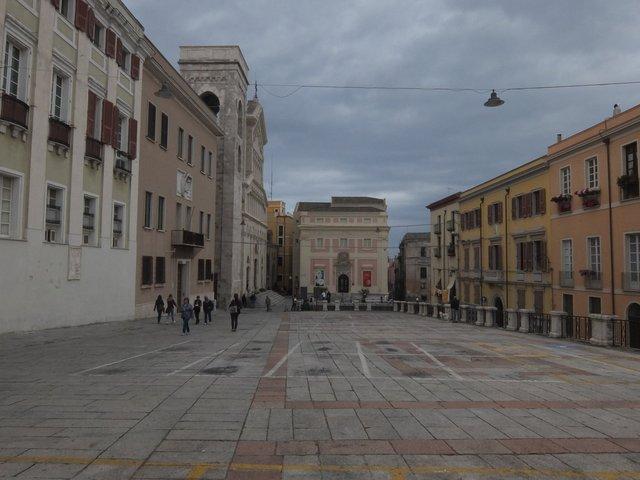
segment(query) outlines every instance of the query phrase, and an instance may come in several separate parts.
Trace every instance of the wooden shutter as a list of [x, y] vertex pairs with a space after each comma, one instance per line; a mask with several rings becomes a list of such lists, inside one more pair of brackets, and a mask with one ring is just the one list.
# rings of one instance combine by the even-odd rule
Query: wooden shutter
[[540, 253], [539, 253], [541, 264], [541, 270], [545, 272], [548, 270], [548, 266], [546, 248], [546, 241], [540, 241]]
[[479, 208], [475, 210], [475, 223], [476, 227], [479, 227], [481, 223], [481, 208], [480, 210]]
[[488, 205], [487, 209], [488, 223], [490, 225], [492, 225], [494, 222], [494, 210], [493, 205]]
[[114, 104], [113, 108], [112, 127], [112, 135], [111, 139], [110, 144], [116, 149], [124, 150], [124, 146], [118, 144], [118, 132], [120, 127], [119, 120], [119, 109]]
[[129, 118], [128, 131], [128, 153], [130, 159], [135, 159], [137, 152], [137, 144], [138, 124], [136, 120], [132, 118]]
[[546, 190], [541, 188], [540, 193], [539, 200], [540, 204], [538, 209], [539, 213], [544, 215], [546, 212]]
[[105, 144], [112, 144], [113, 128], [113, 113], [114, 107], [112, 103], [106, 100], [103, 100], [102, 113], [102, 120], [101, 141]]
[[465, 223], [465, 218], [466, 220], [465, 213], [462, 213], [460, 216], [460, 225], [461, 231], [464, 231], [466, 226]]
[[118, 66], [123, 67], [124, 65], [124, 49], [122, 41], [118, 37], [116, 40], [116, 54], [115, 56]]
[[96, 20], [94, 10], [91, 8], [88, 9], [87, 20], [87, 28], [86, 32], [90, 40], [93, 42], [95, 38], [95, 30]]
[[140, 58], [136, 55], [132, 55], [131, 58], [131, 70], [130, 74], [133, 80], [137, 80], [139, 79], [140, 69]]
[[83, 0], [76, 0], [75, 13], [75, 25], [78, 30], [85, 32], [87, 31], [88, 7], [87, 3]]
[[531, 271], [533, 266], [533, 242], [526, 242], [525, 247], [526, 256], [525, 254], [526, 261], [525, 270], [527, 271]]
[[526, 197], [527, 199], [527, 216], [530, 217], [533, 215], [533, 193], [528, 193]]
[[115, 32], [111, 29], [107, 29], [106, 31], [105, 54], [111, 58], [115, 58], [116, 50], [116, 45], [117, 41]]
[[517, 219], [517, 197], [513, 197], [515, 198], [512, 198], [512, 219]]
[[87, 123], [87, 127], [86, 136], [93, 138], [95, 137], [95, 120], [97, 101], [97, 96], [89, 89], [88, 96]]
[[497, 206], [497, 218], [496, 222], [501, 224], [503, 221], [503, 205], [502, 203], [498, 203]]
[[496, 248], [497, 264], [497, 268], [498, 270], [502, 270], [502, 247], [501, 245], [497, 245]]
[[58, 9], [60, 6], [60, 0], [51, 0], [51, 4], [53, 5], [55, 9]]

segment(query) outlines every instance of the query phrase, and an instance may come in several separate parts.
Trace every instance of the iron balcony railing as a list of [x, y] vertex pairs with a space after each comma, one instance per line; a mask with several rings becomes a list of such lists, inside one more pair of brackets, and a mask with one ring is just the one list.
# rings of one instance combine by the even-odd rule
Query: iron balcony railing
[[71, 132], [71, 128], [69, 125], [58, 119], [50, 116], [49, 121], [49, 133], [48, 140], [55, 143], [68, 147], [70, 146]]
[[636, 292], [640, 292], [640, 271], [633, 272], [622, 272], [622, 280], [623, 290], [627, 291]]
[[447, 231], [452, 232], [455, 230], [455, 224], [453, 220], [447, 220], [446, 223], [446, 227]]
[[435, 258], [441, 258], [441, 247], [438, 246], [433, 248], [433, 253]]
[[113, 233], [116, 234], [121, 234], [123, 230], [122, 229], [122, 220], [118, 218], [114, 218], [113, 223]]
[[631, 333], [630, 328], [630, 323], [628, 319], [623, 319], [617, 318], [612, 320], [612, 334], [613, 346], [615, 347], [630, 348], [630, 342]]
[[204, 235], [202, 234], [186, 230], [172, 230], [172, 245], [175, 246], [200, 247], [204, 247]]
[[46, 205], [46, 223], [51, 224], [61, 224], [61, 210], [60, 206], [54, 205]]
[[28, 128], [27, 122], [28, 124], [29, 105], [12, 95], [3, 92], [1, 103], [0, 118], [8, 122], [15, 124], [24, 128]]
[[441, 233], [441, 225], [440, 223], [433, 225], [433, 231], [436, 235], [440, 235]]
[[83, 214], [83, 229], [88, 230], [93, 230], [94, 228], [94, 224], [95, 218], [93, 213], [86, 212], [84, 213]]
[[85, 156], [91, 158], [95, 160], [102, 160], [102, 148], [103, 144], [98, 140], [90, 137], [86, 137], [86, 145]]
[[123, 156], [124, 155], [122, 152], [118, 152], [118, 156], [117, 156], [115, 161], [114, 170], [118, 173], [123, 173], [129, 175], [131, 174], [131, 160]]
[[573, 271], [559, 271], [559, 283], [561, 287], [572, 287], [574, 286], [574, 282]]
[[602, 273], [598, 271], [590, 271], [581, 273], [584, 279], [584, 287], [588, 289], [602, 289]]
[[563, 337], [586, 342], [590, 341], [591, 337], [591, 319], [586, 316], [579, 316], [567, 315], [563, 317], [562, 334]]
[[549, 314], [545, 314], [536, 312], [529, 314], [529, 332], [532, 333], [548, 336], [550, 331], [551, 321], [551, 317]]

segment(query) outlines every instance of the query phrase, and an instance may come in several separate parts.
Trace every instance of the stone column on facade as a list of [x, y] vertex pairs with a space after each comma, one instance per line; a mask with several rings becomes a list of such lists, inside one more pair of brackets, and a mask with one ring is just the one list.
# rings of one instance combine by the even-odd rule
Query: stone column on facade
[[522, 333], [529, 333], [530, 314], [534, 313], [534, 310], [526, 309], [521, 309], [519, 310], [520, 314], [520, 326], [519, 331]]
[[589, 341], [592, 345], [603, 346], [611, 346], [613, 343], [613, 336], [612, 321], [618, 317], [608, 315], [590, 314], [589, 316], [591, 323], [591, 337]]
[[560, 311], [551, 311], [550, 313], [551, 323], [550, 328], [549, 337], [554, 338], [561, 338], [563, 333], [562, 330], [562, 320], [565, 315], [567, 315], [566, 312]]
[[489, 306], [485, 306], [484, 309], [485, 311], [485, 315], [484, 326], [489, 327], [493, 327], [495, 324], [495, 315], [497, 311], [496, 307]]
[[335, 300], [335, 311], [339, 311], [340, 309], [340, 302], [339, 300]]
[[328, 304], [327, 300], [322, 300], [322, 310], [324, 311], [328, 311]]
[[483, 306], [478, 305], [476, 306], [475, 306], [477, 313], [476, 321], [475, 325], [478, 326], [482, 326], [484, 325], [485, 317], [485, 310]]
[[516, 331], [517, 329], [517, 313], [516, 309], [506, 308], [504, 312], [507, 318], [507, 325], [506, 329], [512, 331]]

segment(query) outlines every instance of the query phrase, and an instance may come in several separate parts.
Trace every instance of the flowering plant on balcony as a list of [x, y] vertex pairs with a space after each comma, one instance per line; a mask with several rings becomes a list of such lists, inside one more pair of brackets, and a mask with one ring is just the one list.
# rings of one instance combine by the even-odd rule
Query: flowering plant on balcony
[[580, 271], [579, 269], [579, 274], [584, 277], [593, 277], [597, 276], [597, 272], [593, 270], [589, 269], [581, 269]]
[[557, 203], [562, 203], [569, 202], [572, 198], [571, 194], [561, 194], [551, 198], [551, 201]]
[[598, 195], [600, 192], [600, 188], [583, 188], [585, 189], [575, 191], [574, 194], [581, 198]]
[[638, 177], [633, 175], [627, 174], [625, 174], [617, 178], [617, 184], [620, 188], [624, 188], [632, 184], [638, 183]]

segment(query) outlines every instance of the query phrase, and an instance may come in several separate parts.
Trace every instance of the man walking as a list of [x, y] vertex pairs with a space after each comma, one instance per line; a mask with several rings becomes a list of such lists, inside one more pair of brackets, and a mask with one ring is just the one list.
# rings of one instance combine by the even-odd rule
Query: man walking
[[269, 296], [267, 295], [265, 299], [266, 311], [269, 312], [271, 311], [271, 301]]
[[189, 322], [193, 315], [193, 311], [194, 311], [193, 307], [190, 303], [188, 297], [185, 297], [183, 302], [182, 307], [181, 317], [183, 322], [182, 335], [190, 335]]
[[195, 324], [198, 325], [200, 321], [200, 313], [202, 306], [202, 302], [200, 299], [199, 295], [197, 295], [195, 300], [194, 301], [193, 307], [195, 318]]
[[212, 322], [211, 316], [214, 306], [213, 307], [213, 302], [206, 296], [205, 295], [203, 304], [204, 320], [204, 324], [207, 325]]
[[454, 296], [451, 301], [450, 308], [451, 306], [451, 320], [452, 322], [456, 322], [460, 319], [459, 315], [459, 311], [460, 303], [457, 297], [455, 296]]

